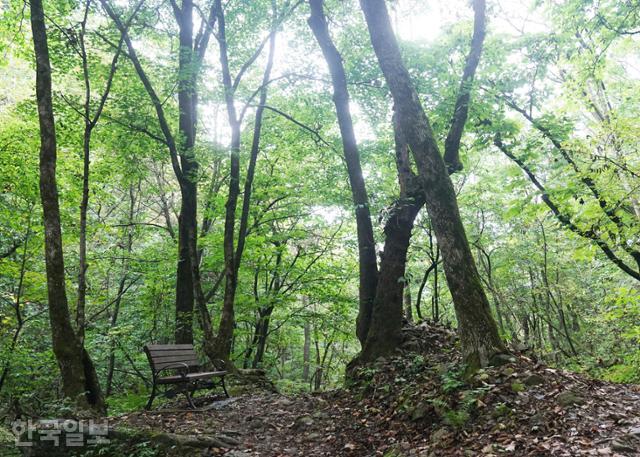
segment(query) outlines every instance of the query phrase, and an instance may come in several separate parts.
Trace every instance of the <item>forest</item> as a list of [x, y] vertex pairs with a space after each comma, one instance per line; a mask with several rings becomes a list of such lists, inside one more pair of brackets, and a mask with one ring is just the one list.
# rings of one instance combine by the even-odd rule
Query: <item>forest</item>
[[[298, 456], [640, 455], [640, 2], [625, 0], [0, 0], [0, 455]], [[89, 420], [107, 424], [101, 429], [81, 426]]]

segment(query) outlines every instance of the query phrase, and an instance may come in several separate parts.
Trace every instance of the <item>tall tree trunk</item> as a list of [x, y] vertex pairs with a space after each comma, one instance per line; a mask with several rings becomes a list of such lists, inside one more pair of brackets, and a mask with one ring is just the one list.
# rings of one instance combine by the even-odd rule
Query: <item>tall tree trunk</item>
[[259, 152], [262, 121], [267, 94], [267, 89], [275, 52], [276, 20], [275, 2], [272, 2], [274, 21], [269, 39], [269, 52], [260, 93], [260, 101], [256, 114], [250, 160], [244, 187], [244, 194], [238, 238], [236, 247], [234, 242], [236, 213], [240, 189], [240, 168], [241, 122], [235, 107], [235, 91], [242, 75], [240, 74], [232, 81], [229, 63], [225, 18], [221, 0], [214, 1], [217, 18], [218, 28], [217, 37], [219, 44], [223, 86], [225, 90], [225, 100], [229, 122], [231, 129], [229, 190], [226, 206], [223, 242], [225, 273], [225, 284], [221, 316], [215, 343], [215, 357], [229, 363], [231, 354], [235, 319], [234, 306], [238, 280], [238, 274], [247, 233], [250, 200], [257, 157]]
[[424, 204], [424, 194], [410, 166], [408, 146], [394, 116], [395, 150], [400, 192], [400, 197], [394, 204], [384, 228], [385, 242], [381, 260], [378, 282], [371, 321], [365, 344], [359, 357], [359, 361], [368, 362], [394, 351], [401, 343], [401, 333], [403, 314], [403, 293], [407, 284], [405, 276], [407, 257], [411, 234], [416, 216]]
[[231, 351], [231, 346], [235, 322], [234, 307], [237, 284], [237, 272], [235, 258], [235, 247], [234, 243], [235, 233], [236, 210], [240, 189], [239, 185], [240, 175], [240, 160], [241, 126], [237, 116], [235, 104], [234, 89], [230, 71], [226, 35], [226, 27], [224, 13], [221, 0], [215, 0], [215, 9], [217, 14], [219, 51], [222, 70], [222, 76], [228, 119], [231, 130], [230, 161], [229, 190], [225, 210], [225, 217], [223, 243], [225, 274], [225, 282], [222, 311], [215, 344], [215, 357], [228, 361]]
[[51, 71], [43, 6], [41, 0], [32, 0], [30, 4], [31, 14], [31, 23], [36, 63], [36, 91], [40, 129], [40, 191], [43, 213], [45, 236], [45, 256], [50, 326], [51, 324], [53, 350], [61, 372], [63, 391], [64, 396], [70, 398], [82, 409], [93, 409], [98, 412], [104, 412], [105, 407], [94, 367], [88, 354], [83, 349], [78, 337], [72, 328], [66, 292], [59, 205], [56, 178], [57, 147], [51, 88]]
[[358, 243], [359, 263], [359, 311], [357, 321], [356, 333], [362, 345], [366, 339], [370, 325], [378, 278], [378, 274], [375, 243], [372, 226], [367, 191], [361, 167], [359, 153], [349, 106], [349, 96], [345, 71], [342, 62], [342, 57], [331, 39], [323, 9], [323, 0], [309, 0], [311, 15], [307, 21], [310, 26], [322, 51], [330, 71], [333, 88], [333, 98], [342, 140], [343, 149], [355, 210]]
[[198, 164], [196, 160], [194, 150], [196, 135], [196, 113], [197, 105], [196, 90], [198, 62], [195, 53], [193, 39], [193, 0], [183, 0], [181, 9], [174, 12], [179, 26], [179, 58], [178, 85], [179, 133], [178, 146], [182, 171], [182, 176], [180, 180], [181, 204], [178, 222], [178, 257], [176, 281], [176, 295], [175, 308], [176, 312], [175, 343], [193, 344], [193, 323], [194, 289], [189, 244], [193, 243], [197, 244], [197, 178]]
[[310, 370], [310, 355], [311, 333], [311, 328], [309, 322], [305, 322], [304, 327], [304, 335], [303, 358], [303, 371], [302, 373], [303, 381], [308, 382], [309, 378]]
[[459, 213], [455, 191], [440, 153], [428, 119], [402, 59], [384, 0], [359, 0], [366, 19], [372, 44], [394, 101], [397, 121], [412, 152], [426, 197], [427, 208], [443, 257], [445, 273], [454, 303], [464, 358], [471, 368], [488, 364], [493, 355], [506, 350], [499, 336], [496, 324], [490, 312], [489, 303], [483, 289]]
[[82, 65], [84, 85], [84, 99], [83, 114], [84, 120], [82, 194], [80, 208], [79, 247], [79, 266], [76, 311], [76, 326], [79, 340], [84, 346], [86, 295], [87, 287], [86, 274], [88, 266], [87, 259], [87, 218], [90, 190], [90, 158], [92, 133], [100, 118], [109, 95], [121, 52], [123, 41], [121, 37], [112, 60], [105, 88], [94, 113], [92, 113], [92, 102], [91, 83], [88, 58], [85, 45], [86, 27], [89, 12], [91, 5], [91, 0], [85, 0], [85, 9], [83, 19], [80, 24], [79, 42]]

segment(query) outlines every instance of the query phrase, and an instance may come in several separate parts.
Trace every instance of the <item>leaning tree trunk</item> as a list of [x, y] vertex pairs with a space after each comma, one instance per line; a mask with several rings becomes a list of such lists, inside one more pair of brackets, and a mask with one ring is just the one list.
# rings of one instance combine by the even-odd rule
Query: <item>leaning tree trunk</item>
[[367, 191], [361, 167], [359, 153], [349, 106], [349, 95], [347, 87], [347, 81], [341, 55], [332, 41], [323, 9], [323, 0], [310, 0], [311, 15], [307, 21], [320, 46], [331, 73], [333, 89], [333, 98], [342, 139], [343, 151], [349, 179], [355, 211], [358, 243], [359, 265], [359, 311], [357, 320], [356, 333], [363, 346], [369, 329], [378, 280], [378, 274], [375, 243], [370, 213]]
[[61, 371], [63, 394], [74, 401], [81, 408], [103, 412], [105, 408], [102, 395], [93, 364], [88, 354], [83, 348], [72, 327], [65, 287], [65, 278], [56, 172], [57, 150], [51, 86], [51, 70], [42, 0], [32, 0], [30, 4], [31, 12], [31, 22], [36, 62], [36, 91], [40, 129], [41, 146], [40, 151], [40, 190], [43, 214], [45, 237], [45, 257], [49, 306], [49, 315], [52, 334], [53, 351]]
[[488, 364], [492, 356], [505, 350], [489, 307], [469, 245], [459, 212], [455, 191], [440, 153], [428, 119], [420, 103], [419, 98], [401, 56], [384, 0], [359, 0], [366, 19], [372, 44], [393, 99], [398, 123], [414, 157], [426, 198], [426, 206], [442, 253], [446, 278], [453, 298], [465, 361], [472, 367]]
[[400, 189], [400, 197], [392, 208], [384, 229], [385, 240], [371, 322], [365, 343], [360, 355], [352, 364], [374, 361], [378, 357], [389, 354], [399, 347], [402, 341], [403, 301], [404, 290], [407, 286], [405, 275], [408, 249], [415, 218], [424, 204], [424, 193], [410, 167], [408, 147], [402, 132], [394, 118], [396, 160]]

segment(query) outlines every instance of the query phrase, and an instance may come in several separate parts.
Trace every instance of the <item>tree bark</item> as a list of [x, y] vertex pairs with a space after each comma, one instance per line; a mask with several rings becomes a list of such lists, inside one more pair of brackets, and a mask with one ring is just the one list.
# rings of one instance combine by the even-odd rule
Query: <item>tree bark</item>
[[[225, 271], [225, 284], [222, 311], [215, 343], [215, 357], [229, 363], [232, 346], [235, 317], [234, 306], [238, 280], [238, 274], [247, 233], [250, 199], [257, 157], [259, 151], [262, 120], [267, 94], [267, 86], [273, 64], [276, 30], [275, 5], [272, 1], [274, 23], [269, 38], [269, 55], [263, 78], [263, 82], [260, 92], [260, 103], [256, 113], [250, 161], [245, 182], [245, 189], [237, 245], [234, 244], [236, 211], [240, 192], [240, 168], [241, 122], [235, 107], [235, 91], [242, 76], [242, 69], [232, 81], [229, 63], [225, 16], [221, 0], [215, 0], [214, 7], [217, 15], [218, 31], [217, 37], [219, 44], [222, 81], [225, 92], [225, 100], [231, 133], [230, 156], [230, 170], [229, 191], [226, 205], [223, 244]], [[255, 57], [262, 48], [258, 47]], [[252, 61], [253, 57], [245, 65]]]
[[323, 8], [323, 0], [309, 0], [311, 15], [307, 21], [310, 26], [322, 51], [330, 71], [333, 89], [333, 98], [342, 139], [343, 151], [349, 179], [355, 211], [358, 243], [359, 265], [359, 310], [356, 328], [356, 333], [363, 346], [369, 329], [378, 280], [378, 272], [375, 243], [372, 226], [367, 192], [361, 166], [359, 153], [349, 106], [349, 95], [347, 85], [347, 80], [341, 56], [331, 38]]
[[194, 289], [189, 244], [193, 243], [197, 244], [197, 178], [198, 164], [196, 160], [194, 150], [196, 135], [196, 121], [197, 95], [196, 91], [198, 62], [195, 54], [193, 38], [193, 1], [183, 0], [181, 8], [173, 10], [179, 27], [179, 61], [178, 82], [179, 134], [178, 147], [182, 171], [182, 176], [180, 180], [181, 202], [178, 231], [178, 257], [176, 287], [176, 316], [175, 343], [193, 344], [193, 321]]
[[303, 371], [302, 373], [303, 381], [308, 382], [309, 378], [310, 370], [310, 355], [311, 333], [311, 328], [309, 323], [305, 321], [304, 328], [304, 334], [303, 357]]
[[31, 14], [31, 23], [36, 63], [36, 94], [38, 106], [41, 145], [40, 150], [40, 193], [43, 211], [45, 237], [45, 258], [49, 307], [49, 316], [52, 334], [53, 350], [61, 372], [63, 391], [65, 397], [71, 398], [80, 409], [91, 409], [97, 412], [105, 412], [105, 407], [94, 367], [87, 352], [83, 350], [81, 342], [72, 327], [66, 292], [59, 205], [56, 178], [57, 146], [53, 109], [51, 71], [43, 5], [41, 0], [32, 0], [30, 4]]
[[409, 282], [405, 282], [404, 287], [404, 317], [408, 323], [413, 323], [413, 316], [412, 299], [410, 286]]
[[445, 143], [444, 161], [450, 174], [464, 169], [459, 157], [460, 143], [468, 115], [472, 85], [481, 56], [486, 30], [486, 14], [485, 16], [486, 5], [485, 0], [473, 0], [474, 14], [474, 28], [471, 43], [471, 48], [466, 60], [450, 127]]
[[393, 206], [384, 227], [385, 243], [381, 259], [379, 276], [370, 327], [364, 346], [359, 357], [360, 361], [369, 362], [394, 351], [401, 343], [402, 337], [401, 333], [403, 316], [403, 293], [407, 283], [405, 276], [407, 257], [411, 234], [416, 216], [425, 203], [423, 191], [410, 166], [408, 145], [395, 116], [394, 123], [396, 162], [400, 191], [400, 197]]
[[252, 364], [252, 368], [257, 368], [261, 366], [266, 348], [266, 343], [269, 331], [270, 318], [274, 308], [273, 305], [260, 310], [260, 317], [257, 325], [256, 326], [256, 352]]
[[109, 96], [122, 48], [123, 41], [121, 37], [112, 60], [105, 88], [101, 96], [97, 107], [94, 113], [91, 112], [91, 104], [92, 100], [90, 75], [88, 58], [85, 45], [86, 25], [91, 4], [91, 0], [85, 0], [85, 10], [78, 39], [80, 47], [84, 84], [84, 107], [83, 160], [82, 193], [80, 208], [79, 249], [79, 264], [76, 311], [76, 328], [81, 344], [84, 344], [85, 328], [86, 324], [85, 320], [86, 294], [87, 287], [86, 274], [88, 268], [87, 257], [87, 218], [90, 190], [90, 159], [92, 134], [102, 114], [104, 107]]
[[[133, 231], [132, 227], [127, 227], [126, 242], [123, 252], [122, 269], [122, 275], [119, 282], [113, 310], [111, 314], [109, 328], [114, 329], [117, 324], [120, 311], [121, 303], [124, 294], [129, 271], [128, 258], [132, 252], [133, 244]], [[110, 343], [106, 383], [106, 395], [110, 396], [112, 392], [114, 371], [115, 367], [115, 343], [112, 339]], [[129, 187], [129, 204], [128, 223], [132, 224], [134, 221], [136, 198], [133, 185]], [[140, 188], [140, 182], [138, 182], [138, 192]]]
[[[31, 229], [33, 206], [31, 206], [28, 215], [28, 219], [26, 233], [22, 242], [23, 248], [18, 284], [15, 294], [15, 301], [13, 305], [17, 325], [10, 343], [8, 354], [13, 354], [18, 342], [20, 335], [25, 324], [21, 309], [21, 304], [24, 281], [26, 270], [28, 247], [31, 235]], [[3, 364], [2, 372], [0, 375], [0, 393], [9, 374], [11, 366], [11, 357], [7, 357]]]
[[223, 303], [218, 331], [214, 345], [215, 357], [228, 361], [231, 349], [235, 319], [234, 307], [237, 284], [237, 275], [234, 244], [236, 211], [239, 194], [241, 126], [236, 112], [234, 90], [230, 71], [226, 35], [225, 15], [221, 0], [215, 0], [214, 7], [216, 12], [218, 27], [219, 56], [222, 70], [222, 76], [228, 119], [231, 130], [229, 187], [228, 195], [225, 207], [225, 217], [223, 243], [225, 274], [224, 272], [225, 281]]
[[440, 153], [428, 119], [422, 107], [417, 93], [402, 59], [384, 0], [360, 0], [368, 27], [372, 44], [394, 101], [397, 121], [412, 152], [426, 197], [427, 208], [443, 257], [445, 273], [454, 303], [464, 358], [471, 368], [487, 365], [493, 356], [506, 350], [499, 336], [496, 324], [490, 312], [490, 307], [482, 286], [459, 213], [455, 191]]

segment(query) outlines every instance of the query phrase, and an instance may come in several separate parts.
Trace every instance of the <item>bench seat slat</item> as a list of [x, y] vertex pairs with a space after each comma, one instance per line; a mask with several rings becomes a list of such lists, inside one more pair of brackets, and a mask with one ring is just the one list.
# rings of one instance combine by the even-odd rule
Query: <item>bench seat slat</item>
[[179, 360], [181, 361], [176, 361], [156, 363], [154, 365], [155, 370], [158, 371], [166, 368], [170, 369], [175, 367], [175, 369], [184, 369], [184, 364], [191, 368], [196, 368], [200, 366], [199, 362], [196, 360]]
[[165, 355], [157, 356], [159, 355], [152, 355], [151, 357], [155, 363], [157, 360], [158, 362], [162, 362], [164, 360], [175, 360], [181, 357], [184, 359], [197, 359], [198, 357], [195, 352], [189, 352], [191, 353], [180, 354], [172, 353]]
[[[211, 371], [213, 372], [190, 373], [186, 375], [186, 380], [190, 381], [202, 379], [211, 377], [222, 376], [226, 374], [226, 371]], [[157, 379], [157, 384], [171, 384], [180, 383], [184, 378], [178, 375], [173, 376], [161, 377]]]
[[174, 355], [180, 355], [189, 356], [196, 355], [196, 351], [190, 350], [192, 351], [183, 350], [179, 350], [181, 351], [170, 351], [154, 352], [150, 352], [151, 357], [155, 359], [155, 358], [170, 357]]
[[192, 351], [195, 347], [191, 344], [153, 344], [145, 346], [151, 351], [176, 350], [186, 350], [191, 349]]

